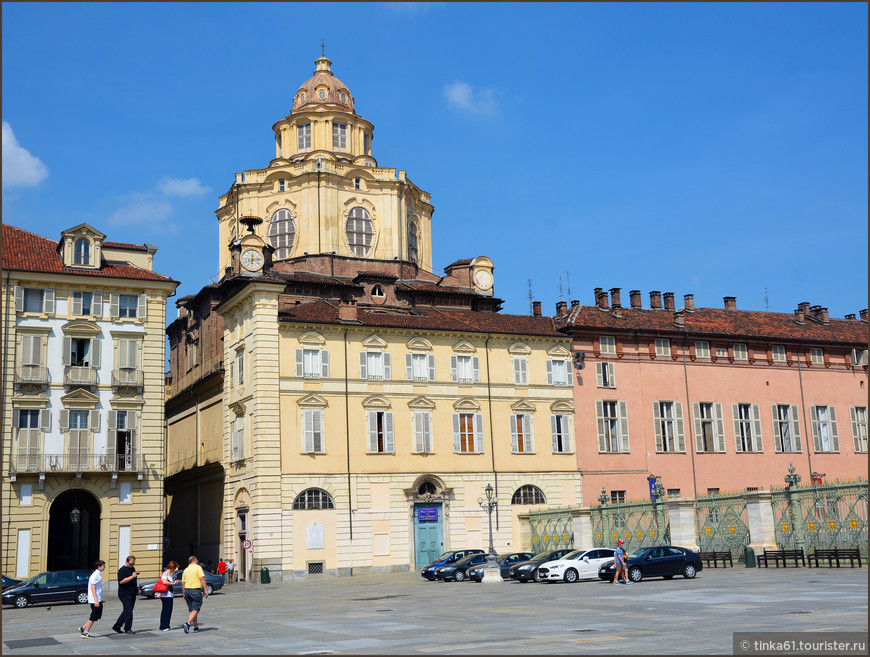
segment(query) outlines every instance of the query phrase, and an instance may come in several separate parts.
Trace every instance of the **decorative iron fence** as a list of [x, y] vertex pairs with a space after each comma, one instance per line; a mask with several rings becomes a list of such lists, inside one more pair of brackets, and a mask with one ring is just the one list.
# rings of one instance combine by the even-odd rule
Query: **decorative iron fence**
[[866, 560], [868, 553], [868, 483], [859, 477], [858, 481], [818, 485], [808, 484], [779, 488], [772, 488], [771, 503], [773, 510], [777, 545], [783, 549], [804, 549], [807, 553], [815, 548], [826, 549], [835, 547], [846, 548], [857, 548]]
[[530, 511], [529, 518], [531, 548], [533, 552], [537, 553], [574, 546], [574, 527], [573, 518], [570, 507], [566, 507], [537, 511]]
[[614, 547], [617, 540], [622, 539], [624, 549], [628, 552], [643, 546], [668, 544], [670, 540], [670, 528], [667, 510], [664, 504], [659, 502], [643, 501], [639, 502], [616, 503], [592, 507], [591, 512], [594, 546], [599, 547]]
[[750, 539], [746, 500], [743, 493], [735, 494], [713, 494], [698, 497], [695, 506], [695, 517], [698, 534], [698, 544], [701, 551], [730, 551], [734, 558], [743, 557], [745, 547], [749, 545]]

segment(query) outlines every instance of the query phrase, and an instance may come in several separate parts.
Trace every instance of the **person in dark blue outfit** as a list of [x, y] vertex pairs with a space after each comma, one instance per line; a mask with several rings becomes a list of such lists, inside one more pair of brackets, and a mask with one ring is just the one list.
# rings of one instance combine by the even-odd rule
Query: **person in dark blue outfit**
[[112, 628], [116, 633], [127, 633], [132, 634], [133, 610], [138, 589], [137, 584], [137, 578], [139, 573], [135, 571], [135, 556], [130, 555], [126, 558], [125, 565], [120, 568], [118, 572], [118, 596], [123, 606], [123, 611]]

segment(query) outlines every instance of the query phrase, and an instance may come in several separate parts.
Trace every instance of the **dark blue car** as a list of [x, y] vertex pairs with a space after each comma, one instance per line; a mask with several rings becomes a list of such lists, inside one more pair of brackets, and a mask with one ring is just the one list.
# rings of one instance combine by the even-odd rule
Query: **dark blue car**
[[[502, 579], [510, 579], [510, 570], [511, 566], [517, 563], [526, 561], [535, 556], [532, 552], [519, 552], [505, 555], [498, 557], [497, 561]], [[478, 582], [483, 581], [485, 567], [485, 563], [471, 568], [467, 572], [468, 578]]]
[[[626, 556], [627, 574], [629, 579], [633, 582], [639, 582], [646, 577], [662, 577], [666, 579], [671, 579], [676, 575], [681, 575], [689, 580], [693, 578], [703, 569], [699, 554], [691, 550], [674, 546], [665, 546], [653, 546], [643, 547]], [[613, 581], [614, 577], [615, 567], [612, 562], [602, 566], [599, 571], [599, 579]]]
[[432, 563], [424, 567], [421, 571], [421, 576], [433, 582], [436, 578], [436, 571], [442, 566], [454, 563], [467, 556], [474, 554], [485, 553], [480, 549], [463, 549], [465, 550], [448, 551], [441, 555]]

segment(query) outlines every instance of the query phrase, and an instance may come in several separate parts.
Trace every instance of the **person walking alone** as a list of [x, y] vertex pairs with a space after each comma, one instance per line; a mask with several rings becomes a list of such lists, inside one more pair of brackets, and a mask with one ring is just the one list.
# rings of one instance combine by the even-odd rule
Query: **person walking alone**
[[620, 538], [617, 543], [617, 547], [614, 554], [614, 562], [615, 568], [614, 585], [620, 584], [619, 579], [621, 573], [623, 577], [625, 585], [629, 583], [627, 576], [627, 569], [625, 557], [625, 552], [623, 548], [623, 542]]
[[185, 634], [189, 633], [192, 625], [194, 633], [199, 632], [198, 617], [204, 598], [208, 598], [208, 592], [206, 588], [205, 576], [196, 556], [190, 556], [189, 565], [182, 573], [182, 592], [190, 613], [188, 619], [183, 626]]
[[126, 558], [125, 565], [120, 568], [118, 572], [118, 596], [123, 606], [123, 611], [111, 628], [117, 633], [125, 633], [132, 634], [133, 610], [137, 593], [137, 583], [138, 573], [135, 569], [135, 565], [136, 557], [131, 555]]
[[102, 574], [105, 569], [105, 562], [99, 559], [95, 564], [95, 569], [88, 580], [88, 586], [87, 593], [91, 611], [88, 621], [80, 628], [80, 633], [83, 638], [97, 638], [89, 633], [91, 628], [96, 621], [100, 620], [103, 612], [102, 593]]
[[226, 578], [227, 564], [221, 557], [217, 565], [217, 572], [221, 577], [223, 582], [226, 583]]
[[231, 558], [227, 564], [227, 583], [230, 584], [235, 581], [235, 570], [236, 566], [234, 560]]
[[169, 631], [171, 618], [173, 607], [173, 587], [174, 581], [173, 577], [178, 570], [179, 566], [176, 562], [170, 561], [161, 575], [160, 579], [167, 587], [166, 591], [154, 595], [161, 598], [162, 604], [159, 629], [162, 631]]

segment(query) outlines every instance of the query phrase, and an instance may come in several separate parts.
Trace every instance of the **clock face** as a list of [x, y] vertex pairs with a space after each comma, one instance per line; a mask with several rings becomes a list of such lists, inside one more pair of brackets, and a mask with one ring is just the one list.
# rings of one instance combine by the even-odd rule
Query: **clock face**
[[252, 271], [259, 270], [262, 266], [264, 261], [263, 256], [260, 252], [254, 249], [246, 249], [241, 256], [241, 262], [245, 269]]
[[493, 283], [493, 278], [489, 271], [483, 270], [478, 270], [474, 276], [474, 280], [478, 288], [483, 290], [487, 290], [491, 288]]

